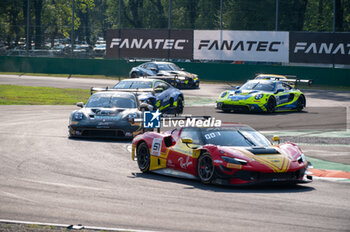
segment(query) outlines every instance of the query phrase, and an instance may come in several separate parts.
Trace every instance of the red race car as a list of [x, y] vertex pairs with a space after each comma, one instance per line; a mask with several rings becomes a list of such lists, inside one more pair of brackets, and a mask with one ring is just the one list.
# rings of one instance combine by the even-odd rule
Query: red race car
[[[243, 185], [274, 182], [299, 183], [306, 183], [312, 181], [312, 177], [307, 170], [308, 166], [308, 162], [301, 150], [298, 146], [292, 143], [288, 143], [277, 145], [272, 145], [268, 139], [261, 134], [250, 127], [245, 125], [237, 125], [228, 127], [215, 127], [207, 128], [189, 127], [177, 128], [173, 130], [160, 133], [152, 132], [147, 132], [134, 138], [132, 142], [132, 159], [137, 160], [139, 168], [142, 172], [154, 172], [169, 175], [200, 179], [205, 184], [213, 183], [227, 185]], [[273, 140], [279, 140], [276, 136]]]

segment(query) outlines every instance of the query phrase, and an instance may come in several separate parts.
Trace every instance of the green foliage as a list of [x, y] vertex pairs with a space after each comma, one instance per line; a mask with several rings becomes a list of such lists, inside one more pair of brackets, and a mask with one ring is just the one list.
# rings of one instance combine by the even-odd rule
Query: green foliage
[[198, 16], [195, 22], [195, 28], [198, 29], [205, 29], [210, 30], [219, 29], [220, 25], [220, 4], [218, 4], [218, 1], [206, 0], [200, 0], [198, 4], [198, 8], [197, 13], [198, 11]]
[[[171, 13], [171, 29], [220, 29], [220, 0], [74, 0], [75, 7], [74, 28], [75, 39], [93, 44], [99, 36], [105, 38], [107, 29], [126, 28], [168, 28], [169, 3], [172, 2]], [[329, 0], [279, 0], [278, 29], [284, 31], [333, 31], [333, 1]], [[72, 0], [31, 0], [30, 29], [31, 39], [42, 37], [45, 42], [50, 41], [52, 45], [55, 38], [70, 37], [72, 30]], [[276, 0], [223, 0], [223, 28], [227, 30], [275, 30], [276, 8]], [[26, 38], [26, 0], [1, 0], [0, 9], [0, 41], [14, 42], [18, 44], [21, 38]], [[350, 0], [336, 0], [337, 9], [336, 26], [337, 31], [350, 31]], [[36, 9], [34, 3], [42, 2], [42, 9]], [[121, 22], [119, 22], [119, 4], [121, 5], [120, 16]], [[35, 30], [36, 26], [40, 26], [41, 30]], [[36, 17], [41, 17], [41, 21], [36, 19]], [[39, 22], [42, 25], [34, 25]]]
[[[67, 39], [70, 35], [72, 27], [71, 22], [72, 24], [72, 1], [60, 0], [44, 0], [43, 18], [45, 19], [45, 24], [47, 28], [47, 32], [53, 35], [57, 36], [59, 34], [63, 34]], [[74, 8], [75, 12], [74, 17], [74, 30], [78, 30], [81, 25], [81, 20], [78, 13], [84, 14], [88, 14], [88, 10], [94, 8], [95, 6], [94, 0], [74, 0]]]
[[274, 30], [275, 20], [275, 0], [265, 0], [267, 1], [251, 0], [247, 1], [243, 0], [232, 0], [230, 1], [225, 1], [224, 8], [225, 9], [224, 13], [225, 29], [234, 30]]

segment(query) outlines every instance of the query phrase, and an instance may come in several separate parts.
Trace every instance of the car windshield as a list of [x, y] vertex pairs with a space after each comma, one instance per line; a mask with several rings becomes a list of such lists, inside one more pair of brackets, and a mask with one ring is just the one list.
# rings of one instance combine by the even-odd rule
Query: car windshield
[[86, 105], [86, 107], [91, 108], [95, 107], [104, 108], [136, 108], [136, 104], [135, 99], [129, 98], [126, 96], [118, 96], [107, 94], [97, 94], [99, 95], [95, 95], [91, 96]]
[[125, 80], [126, 81], [121, 81], [114, 86], [113, 88], [116, 89], [145, 89], [152, 88], [152, 82], [150, 81], [141, 81]]
[[224, 146], [263, 146], [265, 147], [271, 145], [268, 139], [261, 134], [250, 127], [244, 126], [245, 127], [229, 128], [206, 128], [201, 130], [202, 138], [205, 144], [210, 144]]
[[258, 81], [250, 81], [246, 83], [239, 89], [242, 90], [252, 90], [269, 91], [273, 91], [275, 86], [274, 82]]
[[161, 64], [157, 64], [159, 70], [172, 71], [178, 71], [182, 70], [176, 65], [171, 63], [159, 63]]

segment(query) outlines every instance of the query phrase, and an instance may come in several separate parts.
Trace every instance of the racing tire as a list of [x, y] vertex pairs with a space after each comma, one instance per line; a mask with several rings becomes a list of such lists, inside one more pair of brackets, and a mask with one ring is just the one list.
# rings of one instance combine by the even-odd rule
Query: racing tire
[[305, 106], [306, 105], [306, 101], [304, 96], [302, 95], [298, 98], [297, 102], [297, 106], [296, 108], [297, 112], [301, 112]]
[[230, 113], [231, 111], [231, 109], [223, 109], [221, 110], [225, 113]]
[[144, 142], [142, 142], [137, 148], [137, 162], [140, 170], [145, 173], [146, 172], [148, 172], [150, 167], [150, 154], [148, 145]]
[[177, 101], [176, 114], [182, 114], [183, 112], [184, 105], [184, 101], [182, 97], [178, 97]]
[[276, 101], [274, 97], [270, 97], [267, 103], [266, 110], [267, 113], [271, 113], [275, 112], [276, 105]]
[[210, 184], [213, 180], [215, 175], [215, 169], [211, 155], [207, 152], [205, 152], [198, 158], [197, 171], [198, 176], [202, 183], [206, 184]]
[[131, 78], [138, 78], [139, 76], [136, 72], [132, 72], [131, 74]]

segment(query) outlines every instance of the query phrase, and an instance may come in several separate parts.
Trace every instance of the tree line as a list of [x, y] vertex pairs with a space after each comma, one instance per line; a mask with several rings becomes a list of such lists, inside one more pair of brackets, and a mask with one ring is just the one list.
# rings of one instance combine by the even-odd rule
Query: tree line
[[[220, 0], [28, 0], [1, 0], [0, 11], [0, 42], [15, 46], [22, 38], [26, 38], [27, 26], [27, 10], [29, 1], [29, 34], [36, 48], [42, 48], [47, 41], [53, 43], [55, 39], [70, 38], [74, 25], [74, 40], [86, 42], [91, 45], [100, 37], [105, 37], [107, 29], [126, 28], [162, 28], [167, 29], [170, 25], [170, 29], [199, 29], [216, 30], [221, 28], [225, 30], [274, 30], [285, 31], [333, 31], [333, 25], [336, 32], [350, 31], [350, 0], [278, 0], [278, 21], [276, 25], [276, 0], [222, 0], [222, 9]], [[74, 1], [74, 23], [72, 26], [73, 2]], [[334, 8], [335, 10], [335, 21], [333, 22]]]

